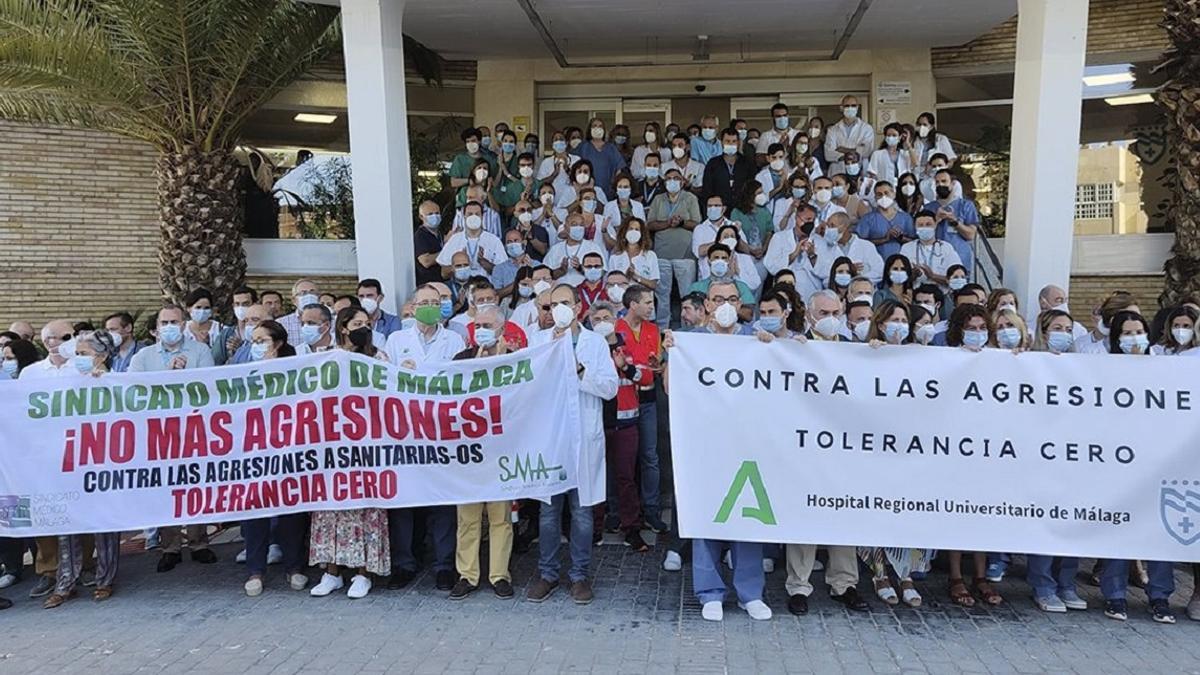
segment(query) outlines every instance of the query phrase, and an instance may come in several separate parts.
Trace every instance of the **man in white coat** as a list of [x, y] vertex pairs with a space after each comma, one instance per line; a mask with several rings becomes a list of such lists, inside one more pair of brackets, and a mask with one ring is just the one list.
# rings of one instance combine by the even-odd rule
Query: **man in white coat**
[[851, 275], [868, 277], [874, 285], [878, 285], [883, 276], [883, 262], [874, 244], [866, 240], [858, 238], [851, 225], [849, 216], [845, 213], [835, 213], [819, 229], [820, 238], [815, 237], [811, 240], [817, 253], [817, 262], [814, 266], [823, 286], [827, 287], [832, 265], [837, 258], [843, 256], [847, 257], [856, 265]]
[[541, 603], [556, 590], [559, 584], [560, 563], [559, 558], [562, 510], [568, 504], [570, 512], [570, 594], [576, 604], [586, 604], [592, 602], [593, 594], [588, 576], [593, 542], [593, 506], [605, 500], [605, 443], [602, 402], [616, 397], [618, 377], [606, 340], [580, 325], [577, 318], [579, 299], [576, 288], [566, 283], [558, 283], [550, 294], [554, 327], [534, 334], [530, 340], [531, 346], [559, 339], [570, 339], [574, 345], [579, 383], [580, 413], [583, 437], [579, 461], [579, 488], [554, 496], [548, 504], [542, 504], [540, 512], [539, 577], [527, 590], [527, 600]]

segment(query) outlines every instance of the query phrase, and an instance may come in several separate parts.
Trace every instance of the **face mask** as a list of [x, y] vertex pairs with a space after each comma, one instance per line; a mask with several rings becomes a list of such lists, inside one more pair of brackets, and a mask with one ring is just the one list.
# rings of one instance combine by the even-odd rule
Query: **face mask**
[[504, 142], [501, 147], [503, 153], [508, 154], [512, 154], [516, 148], [516, 144], [512, 142]]
[[853, 119], [857, 118], [858, 114], [858, 106], [847, 106], [843, 108], [843, 112], [846, 119]]
[[729, 271], [729, 264], [727, 260], [719, 259], [714, 261], [709, 265], [713, 276], [718, 277], [725, 277]]
[[363, 310], [368, 314], [374, 314], [379, 307], [378, 302], [375, 298], [360, 298], [360, 304]]
[[709, 206], [707, 209], [707, 215], [709, 220], [714, 222], [720, 220], [724, 213], [724, 206]]
[[796, 146], [796, 152], [799, 156], [803, 156], [807, 154], [810, 146], [806, 143], [801, 143]]
[[480, 148], [480, 143], [471, 141], [466, 143], [466, 149], [469, 154], [477, 154]]
[[840, 319], [836, 316], [830, 315], [822, 318], [813, 324], [813, 330], [818, 334], [826, 338], [831, 339], [837, 335], [841, 324]]
[[1017, 307], [1011, 303], [1006, 303], [998, 305], [997, 310], [1009, 310], [1015, 312]]
[[535, 294], [539, 295], [551, 289], [551, 284], [544, 280], [540, 280], [534, 283], [533, 289]]
[[538, 142], [526, 142], [525, 147], [526, 152], [533, 154], [536, 154], [538, 151]]
[[860, 342], [866, 342], [868, 338], [870, 329], [870, 321], [864, 319], [852, 327], [852, 332], [856, 340]]
[[607, 295], [610, 300], [616, 303], [621, 303], [626, 289], [626, 286], [615, 284], [607, 287]]
[[198, 308], [190, 310], [190, 318], [195, 323], [203, 323], [211, 319], [212, 314], [212, 310], [207, 308]]
[[1067, 352], [1073, 344], [1073, 337], [1069, 332], [1061, 331], [1054, 331], [1047, 334], [1047, 343], [1052, 351], [1060, 353]]
[[790, 123], [789, 117], [785, 115], [786, 116], [775, 117], [774, 122], [775, 128], [778, 130], [784, 130], [788, 128]]
[[772, 171], [777, 173], [783, 170], [785, 163], [784, 159], [778, 158], [770, 161], [769, 165]]
[[885, 136], [885, 141], [886, 145], [893, 148], [899, 145], [900, 140], [900, 136]]
[[667, 129], [665, 135], [668, 142], [679, 134], [677, 129]]
[[835, 284], [839, 287], [847, 287], [852, 280], [852, 276], [849, 273], [842, 272], [834, 274], [834, 278]]
[[841, 237], [841, 233], [836, 228], [827, 225], [823, 236], [826, 243], [830, 245], [834, 245], [838, 243]]
[[584, 185], [588, 183], [591, 177], [589, 173], [584, 172], [576, 174], [575, 180], [578, 185]]
[[468, 267], [463, 267], [461, 268], [455, 268], [454, 272], [454, 276], [457, 281], [461, 282], [465, 282], [470, 278], [471, 274], [471, 269]]
[[353, 330], [348, 333], [348, 338], [353, 346], [360, 349], [364, 348], [372, 342], [372, 330], [366, 326]]
[[476, 344], [485, 348], [489, 348], [496, 344], [497, 338], [495, 330], [490, 328], [476, 326], [474, 333]]
[[736, 155], [739, 147], [735, 144], [730, 145], [723, 145], [722, 148], [723, 153], [727, 156], [731, 156]]
[[1189, 328], [1173, 328], [1171, 333], [1177, 343], [1184, 346], [1190, 345], [1194, 336], [1194, 330]]
[[877, 203], [880, 208], [884, 210], [888, 210], [894, 205], [895, 201], [892, 197], [886, 195], [877, 199]]
[[440, 315], [443, 320], [449, 318], [453, 313], [453, 304], [450, 298], [440, 300]]
[[909, 327], [907, 323], [889, 322], [884, 325], [884, 331], [885, 337], [888, 342], [902, 342], [908, 337], [909, 331]]
[[731, 303], [722, 303], [715, 311], [713, 316], [718, 325], [724, 328], [728, 328], [734, 325], [737, 320], [737, 310]]
[[937, 315], [935, 306], [931, 304], [925, 303], [920, 303], [919, 306], [926, 310], [931, 316], [936, 317]]
[[605, 135], [605, 129], [602, 127], [594, 127], [590, 129], [590, 135], [592, 139], [603, 139]]
[[657, 138], [656, 133], [652, 131], [648, 131], [644, 133], [644, 139], [646, 143], [654, 143]]
[[760, 192], [755, 195], [754, 199], [754, 203], [758, 206], [764, 206], [768, 201], [768, 196], [764, 193]]
[[614, 136], [613, 140], [615, 144], [620, 145], [624, 145], [628, 142], [628, 137], [623, 135], [617, 135], [619, 136]]
[[17, 378], [18, 364], [16, 360], [8, 359], [0, 363], [0, 368], [11, 378]]
[[554, 195], [548, 192], [542, 194], [539, 199], [541, 204], [544, 206], [550, 206], [554, 199]]
[[533, 166], [524, 165], [519, 167], [519, 175], [523, 178], [530, 178], [533, 174]]
[[1119, 338], [1119, 345], [1122, 352], [1126, 354], [1134, 353], [1135, 347], [1138, 348], [1139, 353], [1145, 353], [1149, 343], [1147, 335], [1124, 335]]
[[486, 181], [488, 177], [488, 171], [485, 169], [478, 169], [474, 174], [477, 181], [478, 182], [482, 183]]
[[472, 214], [465, 217], [465, 223], [468, 230], [477, 231], [482, 228], [482, 217], [476, 214]]
[[581, 138], [576, 137], [569, 140], [569, 148], [573, 149], [577, 148], [582, 142]]
[[490, 148], [492, 140], [490, 136], [482, 137], [480, 142], [484, 148]]
[[680, 181], [675, 179], [668, 179], [666, 182], [666, 187], [668, 192], [674, 194], [680, 191], [682, 186]]
[[584, 270], [584, 276], [587, 281], [593, 283], [599, 281], [603, 274], [603, 269], [596, 267], [586, 267]]
[[260, 361], [265, 358], [270, 348], [270, 343], [252, 343], [250, 350], [250, 357], [252, 361]]
[[631, 195], [632, 191], [630, 187], [619, 187], [616, 189], [616, 193], [619, 199], [623, 200], [627, 200]]
[[833, 198], [843, 198], [846, 194], [846, 187], [841, 185], [835, 185], [832, 189], [831, 193]]
[[806, 188], [800, 187], [793, 187], [791, 193], [794, 199], [803, 199], [807, 193]]
[[817, 127], [813, 127], [809, 129], [808, 134], [809, 137], [814, 139], [818, 138], [821, 134], [821, 129]]
[[702, 138], [707, 141], [711, 141], [715, 139], [716, 135], [716, 128], [702, 128], [701, 133]]
[[555, 327], [560, 329], [564, 329], [571, 325], [575, 318], [575, 311], [570, 307], [560, 304], [553, 306], [551, 312]]
[[901, 193], [906, 196], [912, 196], [916, 191], [916, 186], [912, 183], [901, 185]]
[[998, 330], [996, 335], [998, 347], [1009, 349], [1013, 349], [1020, 345], [1021, 339], [1020, 329], [1013, 327], [1006, 327]]
[[638, 244], [641, 240], [641, 232], [638, 230], [628, 230], [625, 235], [626, 241], [631, 244]]
[[108, 331], [109, 336], [112, 340], [114, 348], [119, 348], [123, 342], [123, 336], [119, 333], [115, 331]]
[[929, 227], [916, 228], [918, 239], [923, 242], [928, 242], [933, 240], [935, 236], [935, 228]]
[[676, 159], [681, 159], [685, 156], [686, 150], [682, 147], [677, 146], [673, 147], [671, 152], [673, 157]]
[[892, 283], [898, 285], [906, 283], [909, 275], [905, 270], [894, 270], [889, 273], [889, 278]]
[[854, 302], [863, 302], [869, 305], [867, 306], [873, 305], [873, 296], [864, 294], [856, 296], [851, 300]]
[[[179, 344], [183, 338], [181, 326], [174, 324], [169, 324], [158, 328], [160, 342], [166, 345], [171, 346]], [[62, 347], [60, 347], [60, 355], [62, 355]]]
[[567, 147], [567, 143], [563, 140], [556, 140], [552, 142], [552, 148], [554, 152], [558, 154], [562, 154], [566, 151]]
[[818, 203], [825, 204], [831, 200], [834, 194], [832, 190], [828, 188], [817, 189], [815, 196]]
[[439, 323], [442, 318], [440, 306], [425, 305], [415, 308], [414, 317], [417, 322], [429, 326]]
[[593, 324], [592, 329], [596, 334], [603, 338], [607, 338], [615, 332], [615, 325], [611, 322], [604, 321]]
[[593, 199], [585, 199], [581, 201], [581, 208], [584, 213], [594, 213], [596, 206], [596, 201]]
[[533, 213], [529, 211], [524, 211], [517, 214], [517, 218], [519, 222], [523, 224], [527, 224], [531, 222], [533, 218]]
[[250, 342], [252, 338], [252, 334], [255, 326], [251, 325], [246, 325], [243, 329], [241, 337], [244, 342]]
[[759, 328], [769, 333], [776, 333], [782, 326], [783, 317], [777, 316], [764, 316], [759, 319], [758, 324]]
[[656, 166], [648, 166], [644, 168], [645, 176], [650, 179], [657, 179], [660, 174], [660, 167]]
[[851, 176], [858, 176], [861, 170], [861, 165], [856, 163], [851, 164], [847, 164], [845, 167], [847, 174]]
[[585, 230], [584, 226], [579, 225], [569, 226], [569, 238], [574, 241], [582, 241], [585, 234]]
[[85, 375], [91, 373], [94, 367], [94, 360], [92, 356], [84, 355], [77, 355], [73, 357], [72, 362], [78, 372]]
[[235, 306], [233, 309], [236, 318], [239, 322], [244, 320], [248, 312], [249, 307], [243, 306]]
[[307, 293], [300, 296], [297, 301], [297, 308], [301, 309], [310, 305], [319, 304], [319, 297], [315, 294], [311, 293]]
[[928, 323], [918, 327], [916, 334], [916, 340], [922, 344], [928, 344], [933, 338], [936, 330], [934, 324]]
[[324, 333], [319, 325], [306, 324], [301, 326], [301, 330], [300, 333], [302, 341], [306, 344], [311, 346], [320, 340]]
[[417, 320], [413, 317], [408, 317], [401, 320], [401, 330], [407, 330], [412, 328], [417, 325]]
[[967, 282], [966, 277], [956, 277], [948, 280], [948, 285], [952, 290], [956, 291], [960, 290], [966, 286]]
[[732, 237], [728, 237], [721, 240], [720, 243], [726, 246], [732, 251], [734, 250], [738, 243], [737, 239]]
[[440, 213], [435, 212], [424, 215], [424, 225], [431, 230], [436, 230], [441, 222], [441, 217]]
[[938, 199], [948, 199], [951, 194], [951, 186], [939, 185], [935, 189], [936, 195]]
[[510, 257], [516, 258], [521, 256], [525, 251], [524, 244], [520, 242], [511, 242], [505, 245], [506, 251]]
[[989, 333], [985, 330], [966, 330], [963, 334], [963, 343], [967, 346], [979, 348], [983, 347], [987, 342]]
[[929, 135], [932, 130], [930, 126], [925, 124], [920, 124], [917, 128], [918, 133], [921, 138], [925, 138]]

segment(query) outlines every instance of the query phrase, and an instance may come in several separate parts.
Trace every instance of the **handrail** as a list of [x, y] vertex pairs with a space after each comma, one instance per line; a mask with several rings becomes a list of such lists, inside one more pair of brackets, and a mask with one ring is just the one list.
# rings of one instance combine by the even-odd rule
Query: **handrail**
[[[991, 245], [981, 223], [976, 229], [976, 235], [972, 241], [972, 248], [975, 265], [975, 281], [989, 290], [1003, 285], [1003, 266]], [[985, 255], [980, 255], [981, 249]]]

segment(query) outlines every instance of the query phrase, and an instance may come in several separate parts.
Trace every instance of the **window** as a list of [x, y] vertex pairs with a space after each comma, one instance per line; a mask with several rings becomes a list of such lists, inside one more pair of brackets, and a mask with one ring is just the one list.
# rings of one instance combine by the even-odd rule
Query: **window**
[[1114, 194], [1114, 187], [1112, 183], [1077, 184], [1076, 191], [1075, 219], [1112, 219], [1114, 212], [1113, 202]]

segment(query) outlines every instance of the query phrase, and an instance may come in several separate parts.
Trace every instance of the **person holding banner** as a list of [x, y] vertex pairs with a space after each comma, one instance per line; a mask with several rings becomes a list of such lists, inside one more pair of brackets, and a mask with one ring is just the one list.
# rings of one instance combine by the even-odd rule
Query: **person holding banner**
[[1002, 308], [993, 312], [992, 321], [995, 329], [988, 346], [1011, 350], [1015, 353], [1027, 350], [1030, 342], [1028, 330], [1024, 321], [1016, 309]]
[[[58, 557], [57, 576], [54, 590], [44, 601], [43, 608], [50, 609], [58, 607], [74, 596], [90, 551], [94, 547], [95, 552], [94, 601], [104, 601], [112, 596], [114, 582], [118, 571], [120, 550], [120, 532], [64, 535], [58, 537]], [[75, 338], [75, 355], [72, 361], [73, 369], [82, 377], [98, 378], [108, 374], [108, 364], [117, 351], [112, 339], [108, 332], [95, 331], [81, 334]]]
[[[312, 514], [308, 557], [310, 565], [322, 566], [324, 570], [321, 581], [309, 591], [313, 597], [324, 597], [343, 587], [341, 568], [349, 568], [355, 571], [348, 594], [351, 599], [358, 599], [366, 596], [372, 587], [371, 575], [387, 576], [391, 571], [388, 519], [385, 509], [364, 508], [332, 511], [317, 511]], [[370, 339], [373, 322], [364, 308], [347, 307], [338, 313], [333, 332], [336, 336], [338, 348], [387, 362], [384, 352], [377, 350]]]
[[528, 587], [527, 600], [541, 603], [557, 589], [560, 569], [559, 552], [563, 508], [570, 510], [570, 595], [576, 604], [589, 604], [594, 596], [589, 577], [593, 531], [593, 515], [591, 507], [605, 500], [605, 448], [602, 403], [617, 396], [618, 376], [607, 343], [599, 335], [582, 327], [577, 319], [579, 299], [576, 288], [568, 283], [558, 283], [550, 293], [554, 326], [535, 334], [531, 344], [544, 344], [557, 339], [570, 339], [574, 346], [579, 382], [579, 396], [583, 438], [579, 466], [579, 488], [554, 496], [548, 504], [543, 504], [539, 516], [539, 578]]
[[1089, 354], [1097, 354], [1110, 353], [1109, 338], [1113, 318], [1119, 312], [1128, 311], [1140, 314], [1140, 309], [1132, 295], [1124, 291], [1114, 291], [1105, 299], [1093, 313], [1095, 321], [1095, 328], [1083, 337], [1077, 338], [1072, 348], [1072, 353]]
[[[1169, 310], [1164, 322], [1165, 329], [1162, 333], [1159, 343], [1151, 347], [1151, 355], [1183, 355], [1196, 346], [1196, 325], [1199, 315], [1195, 309], [1182, 305]], [[1194, 356], [1197, 352], [1187, 354]]]

